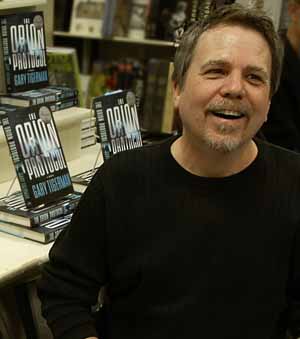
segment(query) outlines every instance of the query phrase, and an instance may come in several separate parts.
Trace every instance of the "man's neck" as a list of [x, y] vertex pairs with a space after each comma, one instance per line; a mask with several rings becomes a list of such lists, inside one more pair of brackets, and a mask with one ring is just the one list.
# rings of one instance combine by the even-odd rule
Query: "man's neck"
[[206, 177], [226, 177], [240, 172], [249, 166], [256, 158], [258, 150], [256, 144], [252, 141], [240, 148], [234, 151], [225, 153], [219, 151], [215, 151], [206, 147], [201, 148], [191, 144], [183, 137], [179, 137], [171, 146], [171, 153], [177, 163], [187, 171], [195, 175]]

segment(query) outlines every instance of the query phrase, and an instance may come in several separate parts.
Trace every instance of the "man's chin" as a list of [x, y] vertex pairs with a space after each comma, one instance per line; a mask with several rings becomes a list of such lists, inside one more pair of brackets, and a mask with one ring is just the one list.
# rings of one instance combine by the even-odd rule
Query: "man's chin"
[[240, 139], [231, 137], [222, 137], [220, 138], [208, 138], [206, 139], [206, 143], [209, 147], [210, 149], [223, 153], [229, 153], [234, 151], [241, 147], [242, 143]]

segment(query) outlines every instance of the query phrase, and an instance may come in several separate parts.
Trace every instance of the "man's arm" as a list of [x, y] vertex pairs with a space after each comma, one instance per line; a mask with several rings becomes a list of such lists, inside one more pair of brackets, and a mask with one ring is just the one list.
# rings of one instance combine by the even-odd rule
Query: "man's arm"
[[38, 291], [42, 304], [42, 311], [45, 318], [54, 335], [54, 338], [69, 339], [97, 338], [97, 333], [91, 311], [91, 306], [96, 304], [100, 287], [106, 283], [106, 266], [105, 241], [106, 237], [105, 226], [105, 202], [101, 179], [97, 173], [81, 199], [75, 211], [71, 222], [67, 229], [59, 236], [49, 254], [49, 261], [44, 268], [42, 278], [38, 283]]
[[292, 339], [296, 339], [300, 338], [300, 229], [298, 229], [294, 236], [293, 243], [293, 247], [291, 255], [290, 271], [287, 291], [288, 305], [288, 331]]

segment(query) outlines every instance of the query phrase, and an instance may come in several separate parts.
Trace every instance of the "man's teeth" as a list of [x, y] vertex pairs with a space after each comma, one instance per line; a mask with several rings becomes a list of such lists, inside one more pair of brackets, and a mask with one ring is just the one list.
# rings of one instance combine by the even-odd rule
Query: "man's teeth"
[[213, 113], [213, 114], [219, 117], [225, 118], [232, 119], [240, 118], [244, 116], [245, 115], [239, 112], [233, 111], [216, 111], [214, 112]]

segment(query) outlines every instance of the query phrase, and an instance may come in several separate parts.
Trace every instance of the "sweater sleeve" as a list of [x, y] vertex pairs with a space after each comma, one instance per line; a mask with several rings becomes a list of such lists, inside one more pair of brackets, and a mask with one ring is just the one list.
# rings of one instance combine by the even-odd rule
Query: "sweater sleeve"
[[42, 276], [38, 283], [38, 291], [42, 304], [42, 312], [56, 339], [81, 339], [98, 335], [96, 331], [91, 312], [91, 306], [97, 303], [99, 288], [105, 284], [107, 279], [105, 229], [105, 203], [103, 186], [98, 171], [80, 201], [69, 226], [57, 239], [49, 254], [49, 262], [45, 265]]

